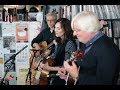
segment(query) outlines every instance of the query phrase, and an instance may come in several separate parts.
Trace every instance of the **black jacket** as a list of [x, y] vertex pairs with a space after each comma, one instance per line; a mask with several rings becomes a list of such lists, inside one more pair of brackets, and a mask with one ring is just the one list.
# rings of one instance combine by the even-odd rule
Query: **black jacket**
[[96, 39], [95, 43], [92, 46], [90, 50], [86, 53], [83, 59], [83, 61], [79, 61], [78, 59], [77, 64], [80, 65], [79, 76], [79, 78], [77, 82], [78, 85], [112, 85], [116, 84], [119, 74], [120, 68], [120, 52], [118, 48], [113, 42], [112, 40], [105, 36], [100, 37], [97, 41]]
[[34, 43], [38, 43], [38, 44], [43, 41], [46, 41], [48, 45], [52, 40], [53, 42], [54, 36], [54, 30], [52, 34], [50, 31], [50, 28], [47, 28], [43, 30], [38, 34], [38, 36], [32, 40], [31, 45], [32, 47]]

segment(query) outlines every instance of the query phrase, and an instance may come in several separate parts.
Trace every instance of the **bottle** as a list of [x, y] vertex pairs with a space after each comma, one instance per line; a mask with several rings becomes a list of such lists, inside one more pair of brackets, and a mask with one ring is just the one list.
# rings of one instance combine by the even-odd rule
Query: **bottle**
[[28, 21], [28, 11], [26, 9], [25, 16], [25, 21]]
[[14, 8], [13, 13], [13, 21], [17, 21], [17, 12], [16, 8]]

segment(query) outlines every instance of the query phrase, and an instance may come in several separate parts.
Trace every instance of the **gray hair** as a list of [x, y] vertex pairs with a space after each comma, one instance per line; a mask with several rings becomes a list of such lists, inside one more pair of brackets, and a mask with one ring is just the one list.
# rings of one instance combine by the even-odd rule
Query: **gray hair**
[[56, 21], [57, 19], [57, 15], [54, 13], [51, 12], [47, 14], [46, 17], [47, 18], [49, 16], [53, 16]]
[[[74, 27], [78, 29], [78, 30], [87, 31], [92, 33], [93, 32], [98, 32], [100, 29], [100, 23], [97, 17], [93, 12], [89, 11], [83, 11], [79, 13], [72, 19], [71, 26], [74, 31]], [[73, 26], [76, 24], [77, 27]]]

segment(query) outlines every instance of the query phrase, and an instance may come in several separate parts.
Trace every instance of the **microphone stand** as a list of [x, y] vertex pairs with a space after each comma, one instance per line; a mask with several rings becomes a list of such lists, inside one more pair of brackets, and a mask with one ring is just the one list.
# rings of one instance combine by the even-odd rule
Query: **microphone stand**
[[35, 54], [37, 51], [38, 50], [33, 50], [34, 54], [32, 60], [30, 64], [30, 66], [29, 70], [27, 74], [26, 81], [27, 83], [28, 77], [29, 75], [30, 84], [31, 86], [31, 68], [33, 61], [34, 57], [35, 59]]
[[[2, 79], [1, 79], [0, 85], [5, 85], [5, 83], [3, 83], [4, 80], [12, 65], [12, 64], [15, 65], [14, 63], [16, 56], [22, 51], [29, 46], [27, 45], [21, 49], [20, 51], [18, 51], [16, 54], [14, 54], [4, 64], [7, 64], [7, 62], [11, 61], [11, 65], [6, 69], [5, 73]], [[12, 61], [11, 60], [12, 60]]]

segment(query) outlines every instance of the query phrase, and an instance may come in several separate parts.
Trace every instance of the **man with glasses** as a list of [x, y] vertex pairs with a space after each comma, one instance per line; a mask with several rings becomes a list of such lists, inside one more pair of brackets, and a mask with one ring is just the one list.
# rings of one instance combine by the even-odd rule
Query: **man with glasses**
[[49, 13], [46, 15], [46, 19], [48, 27], [40, 32], [37, 37], [32, 40], [31, 45], [33, 47], [38, 50], [40, 49], [39, 43], [43, 41], [46, 41], [47, 43], [48, 44], [53, 41], [54, 33], [54, 25], [57, 19], [57, 15], [54, 13]]
[[[31, 65], [34, 67], [35, 66], [36, 67], [35, 61], [36, 63], [37, 60], [37, 55], [39, 57], [40, 56], [40, 52], [38, 51], [36, 52], [35, 50], [40, 50], [40, 49], [45, 47], [41, 47], [42, 42], [44, 42], [44, 40], [47, 44], [47, 45], [51, 43], [53, 41], [54, 37], [54, 26], [57, 19], [57, 15], [54, 13], [49, 13], [46, 15], [46, 19], [48, 27], [42, 30], [37, 36], [37, 37], [34, 38], [31, 43], [31, 46], [34, 48], [33, 51], [35, 54], [33, 56], [31, 55], [30, 59], [33, 59], [29, 61], [31, 61]], [[33, 68], [31, 77], [34, 76], [32, 77], [36, 76], [33, 74], [36, 72]], [[53, 44], [52, 49], [50, 52], [51, 54], [54, 50], [54, 46]], [[33, 80], [31, 80], [34, 85], [34, 78], [31, 79]], [[36, 57], [36, 60], [33, 60], [34, 57]], [[35, 81], [36, 83], [36, 80]]]

